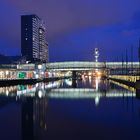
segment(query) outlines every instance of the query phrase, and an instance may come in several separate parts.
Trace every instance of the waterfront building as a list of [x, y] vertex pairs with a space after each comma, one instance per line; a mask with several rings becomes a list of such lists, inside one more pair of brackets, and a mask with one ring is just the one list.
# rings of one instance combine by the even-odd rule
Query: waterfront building
[[21, 16], [21, 51], [22, 57], [26, 59], [26, 61], [33, 62], [48, 62], [48, 46], [46, 46], [47, 42], [46, 41], [46, 31], [44, 22], [37, 16], [35, 15], [25, 15]]

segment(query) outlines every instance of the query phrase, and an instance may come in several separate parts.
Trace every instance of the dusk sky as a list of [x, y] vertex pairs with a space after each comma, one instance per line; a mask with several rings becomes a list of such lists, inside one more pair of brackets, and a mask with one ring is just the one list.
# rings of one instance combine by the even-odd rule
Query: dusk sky
[[128, 51], [128, 55], [130, 55], [130, 49], [133, 44], [134, 50], [134, 59], [136, 62], [137, 58], [138, 41], [140, 37], [140, 0], [1, 0], [0, 5], [0, 19], [1, 17], [0, 26], [0, 53], [7, 55], [20, 55], [20, 49], [21, 45], [20, 40], [20, 16], [26, 14], [36, 14], [46, 22], [47, 36], [47, 40], [49, 44], [50, 61], [67, 61], [73, 60], [77, 61], [79, 60], [90, 61], [94, 60], [93, 55], [94, 48], [98, 47], [100, 51], [100, 60], [104, 61], [108, 61], [121, 60], [122, 54], [125, 55], [126, 47]]

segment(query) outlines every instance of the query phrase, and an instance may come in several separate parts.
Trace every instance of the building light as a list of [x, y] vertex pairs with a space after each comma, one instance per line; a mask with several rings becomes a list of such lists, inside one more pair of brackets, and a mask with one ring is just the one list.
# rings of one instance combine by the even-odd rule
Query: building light
[[10, 74], [9, 73], [9, 71], [6, 71], [6, 75]]
[[42, 69], [42, 65], [38, 65], [38, 69]]
[[41, 74], [44, 75], [44, 72], [42, 70]]
[[39, 77], [38, 73], [37, 75], [36, 73], [35, 78], [38, 79]]

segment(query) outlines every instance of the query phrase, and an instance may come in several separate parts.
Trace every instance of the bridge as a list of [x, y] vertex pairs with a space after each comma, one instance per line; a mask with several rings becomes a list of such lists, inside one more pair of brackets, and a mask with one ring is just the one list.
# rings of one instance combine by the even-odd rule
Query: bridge
[[21, 70], [28, 71], [39, 69], [41, 69], [41, 68], [45, 70], [59, 70], [57, 71], [64, 70], [92, 70], [97, 68], [98, 69], [104, 69], [102, 68], [111, 69], [126, 69], [124, 68], [133, 69], [131, 68], [136, 69], [140, 68], [139, 67], [139, 62], [122, 62], [124, 63], [120, 62], [100, 62], [84, 61], [67, 61], [65, 62], [54, 62], [50, 63], [36, 64], [22, 64], [12, 65], [14, 64], [10, 65], [0, 65], [0, 69], [3, 70], [9, 69], [14, 70], [23, 71]]
[[[105, 69], [103, 68], [110, 69], [120, 69], [124, 68], [124, 69], [126, 68], [131, 69], [132, 67], [136, 69], [140, 68], [139, 67], [139, 62], [122, 62], [124, 63], [120, 62], [100, 62], [84, 61], [70, 61], [66, 62], [54, 62], [50, 63], [42, 64], [42, 68], [46, 69], [47, 70], [54, 70], [58, 71], [63, 70], [86, 70], [101, 69]], [[19, 64], [21, 65], [17, 65], [17, 69], [20, 70], [35, 70], [37, 68], [36, 64]]]

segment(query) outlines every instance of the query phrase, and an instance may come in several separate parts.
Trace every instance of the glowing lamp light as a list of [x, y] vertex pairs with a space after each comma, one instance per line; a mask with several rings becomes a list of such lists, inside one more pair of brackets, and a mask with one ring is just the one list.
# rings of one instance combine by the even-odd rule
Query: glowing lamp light
[[98, 106], [99, 105], [100, 97], [96, 96], [98, 97], [95, 97], [95, 105]]
[[6, 95], [8, 96], [9, 95], [9, 91], [7, 89], [6, 91]]
[[93, 74], [90, 72], [87, 74], [90, 76]]
[[37, 73], [35, 76], [38, 80], [39, 76]]
[[35, 86], [36, 86], [36, 89], [39, 85], [37, 82]]
[[42, 76], [44, 73], [45, 72], [41, 72]]
[[42, 65], [38, 65], [38, 69], [42, 69]]
[[41, 98], [42, 98], [43, 94], [42, 91], [38, 91], [38, 97]]
[[6, 71], [6, 75], [10, 74], [9, 73], [9, 71]]
[[101, 73], [102, 72], [97, 72], [97, 76], [98, 74], [100, 77]]

